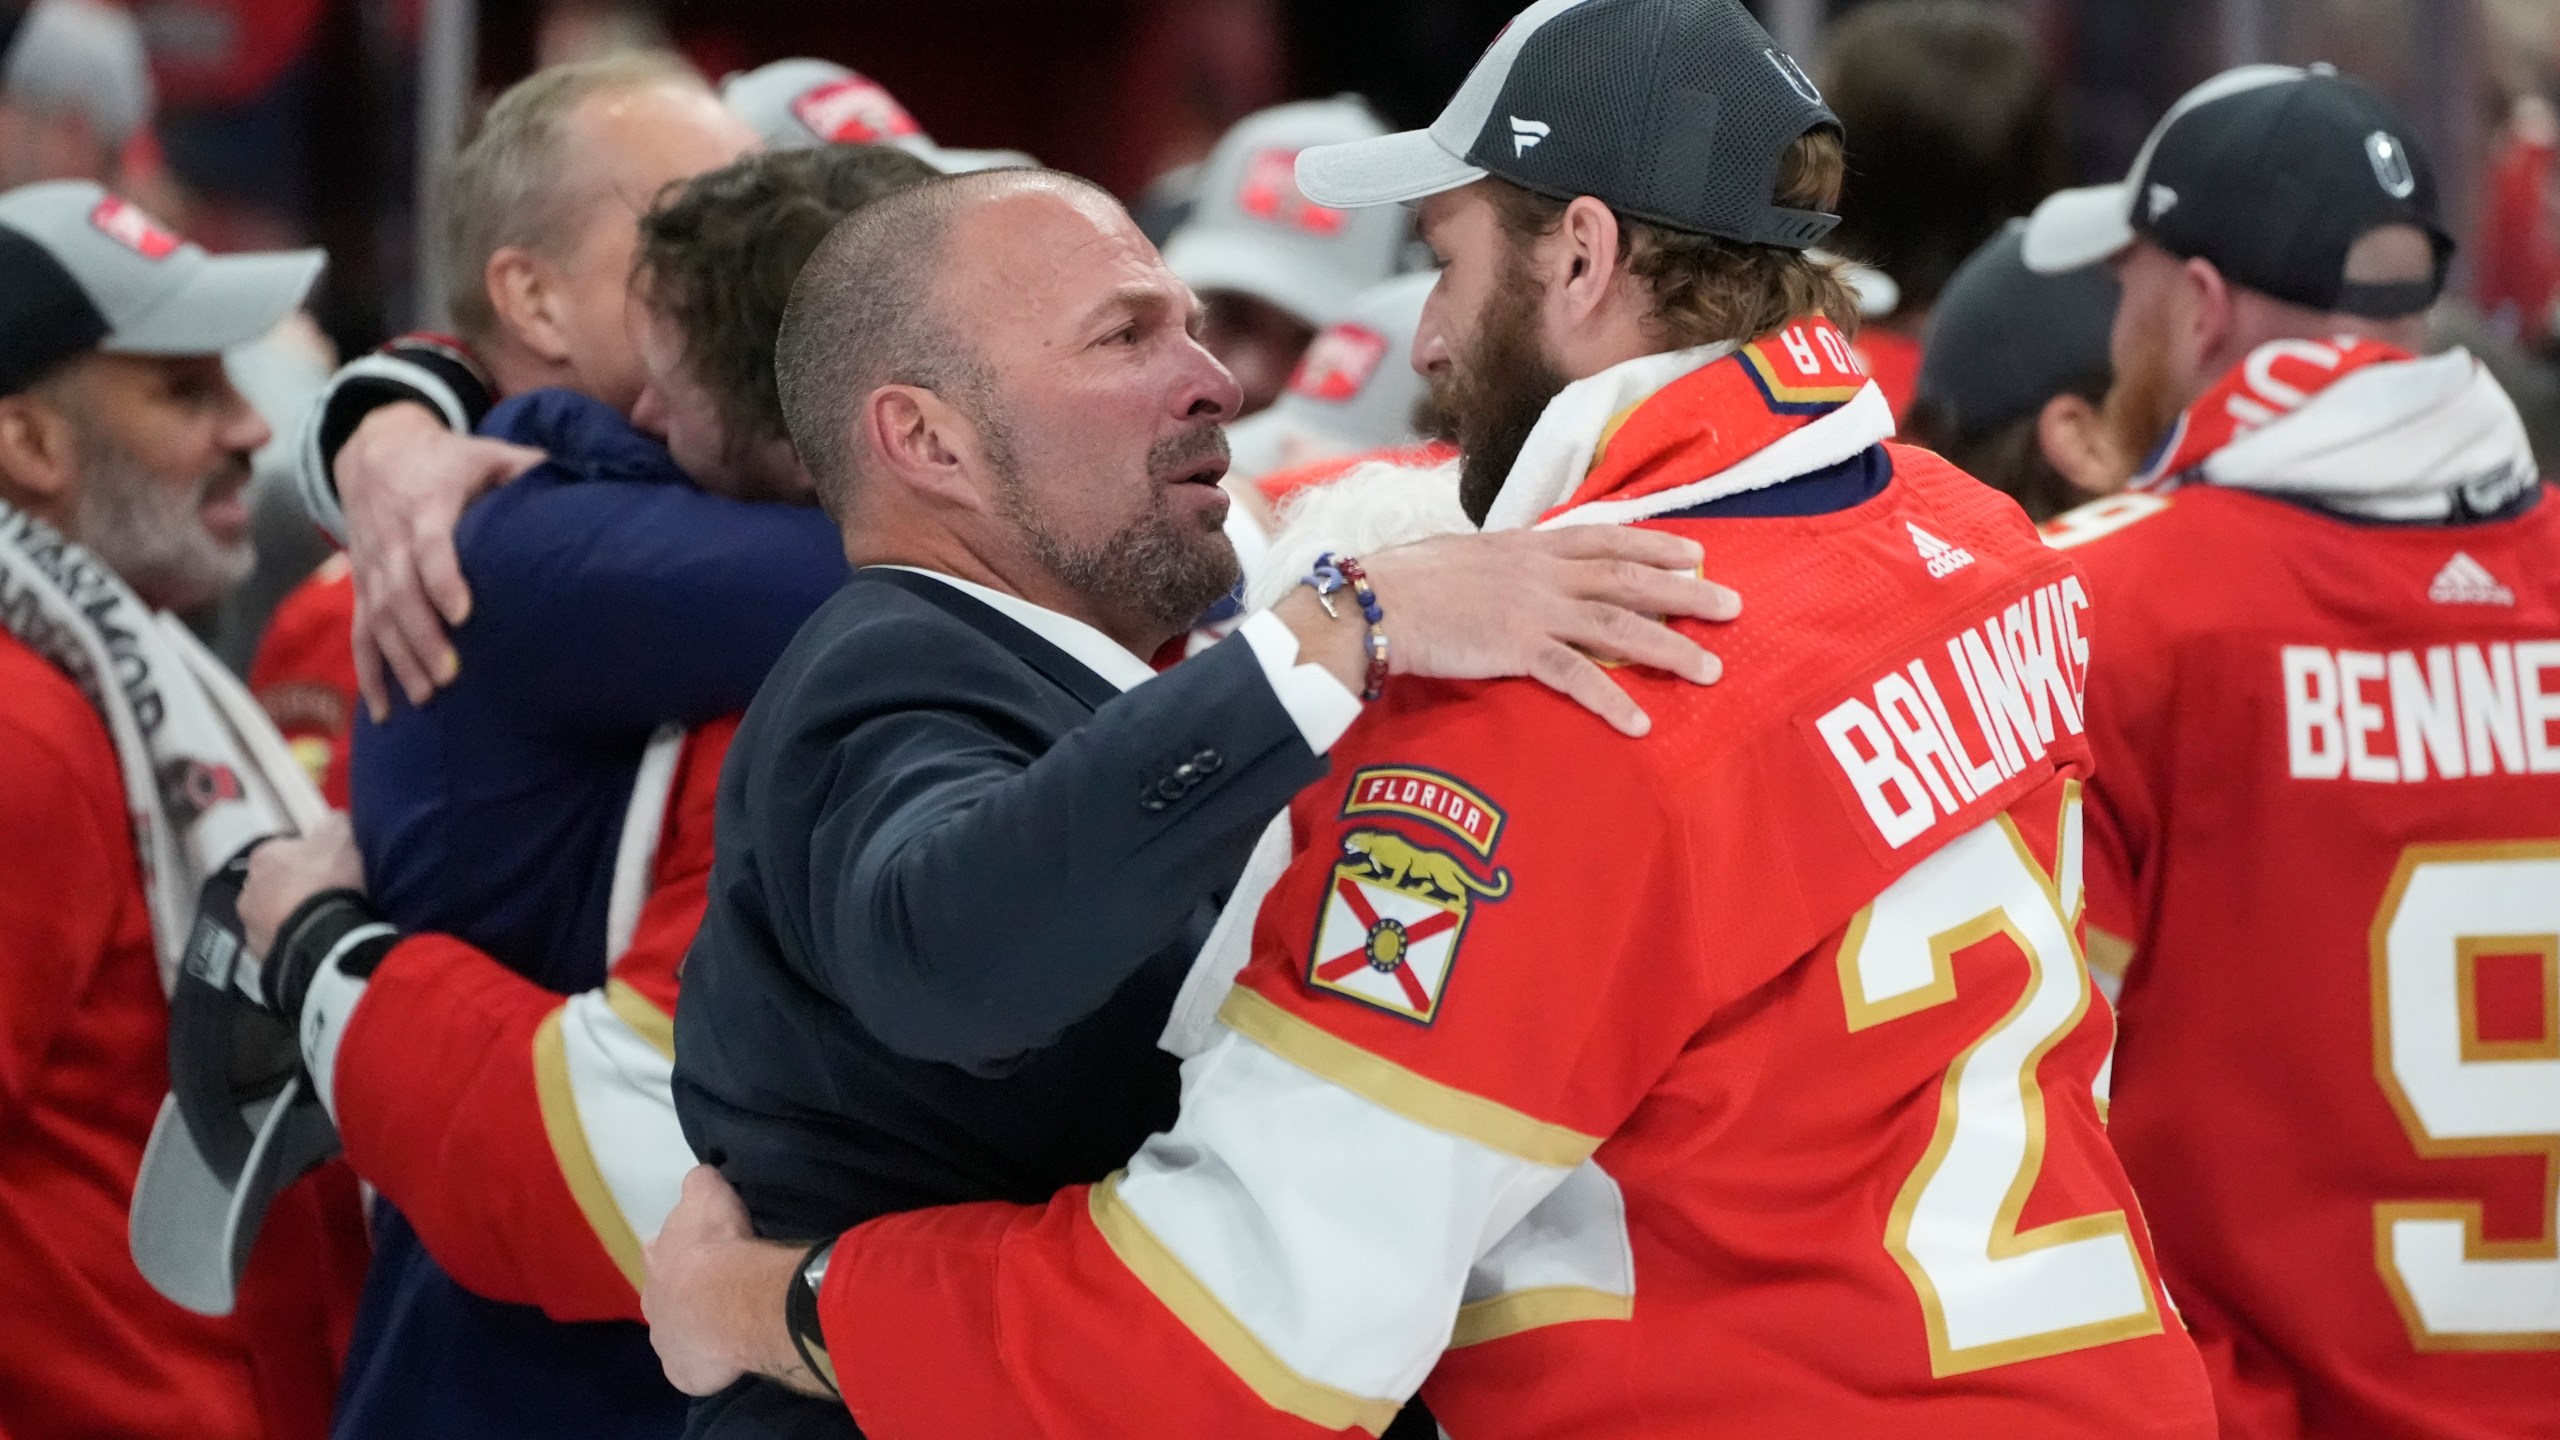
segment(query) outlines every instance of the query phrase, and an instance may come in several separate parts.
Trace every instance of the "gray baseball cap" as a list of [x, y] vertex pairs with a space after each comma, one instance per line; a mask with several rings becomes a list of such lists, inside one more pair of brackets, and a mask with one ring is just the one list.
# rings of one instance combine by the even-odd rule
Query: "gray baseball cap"
[[88, 181], [50, 181], [0, 193], [0, 395], [22, 389], [63, 362], [91, 350], [158, 356], [215, 355], [269, 332], [300, 306], [326, 262], [319, 249], [214, 256], [162, 225], [138, 207]]
[[1397, 276], [1370, 288], [1354, 300], [1344, 319], [1320, 332], [1305, 351], [1282, 395], [1267, 409], [1229, 426], [1233, 474], [1245, 480], [1313, 461], [1413, 442], [1415, 410], [1425, 391], [1425, 380], [1411, 367], [1412, 349], [1422, 310], [1439, 277], [1434, 271]]
[[1164, 262], [1196, 292], [1231, 291], [1265, 300], [1313, 327], [1329, 326], [1365, 290], [1399, 270], [1410, 236], [1410, 217], [1392, 210], [1344, 210], [1315, 203], [1300, 191], [1296, 161], [1309, 148], [1383, 137], [1387, 130], [1358, 98], [1347, 97], [1279, 105], [1245, 117], [1224, 134], [1202, 168], [1195, 208], [1164, 246]]
[[87, 118], [101, 146], [118, 151], [151, 121], [155, 94], [140, 26], [128, 7], [103, 0], [35, 0], [12, 35], [4, 8], [0, 8], [0, 98], [45, 112], [75, 111]]
[[797, 149], [837, 143], [880, 144], [906, 150], [946, 174], [1000, 168], [1037, 166], [1036, 159], [1020, 151], [955, 149], [937, 144], [890, 91], [865, 75], [826, 60], [802, 57], [776, 61], [726, 77], [719, 88], [721, 101], [774, 149]]
[[1736, 0], [1539, 0], [1509, 22], [1429, 129], [1307, 150], [1299, 159], [1299, 186], [1320, 205], [1351, 207], [1415, 201], [1492, 175], [1553, 198], [1593, 195], [1620, 213], [1679, 231], [1796, 249], [1814, 245], [1838, 223], [1834, 215], [1776, 206], [1771, 199], [1785, 150], [1810, 130], [1840, 125], [1809, 78]]

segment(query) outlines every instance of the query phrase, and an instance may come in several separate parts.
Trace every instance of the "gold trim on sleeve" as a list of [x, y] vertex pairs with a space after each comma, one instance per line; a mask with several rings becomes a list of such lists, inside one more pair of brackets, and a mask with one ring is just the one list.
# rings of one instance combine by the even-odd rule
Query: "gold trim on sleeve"
[[604, 989], [605, 1004], [612, 1012], [671, 1064], [675, 1061], [674, 1023], [671, 1015], [657, 1006], [628, 981], [609, 979]]
[[1519, 1290], [1467, 1304], [1459, 1309], [1448, 1348], [1454, 1349], [1488, 1342], [1537, 1328], [1586, 1320], [1631, 1320], [1633, 1297], [1582, 1286], [1551, 1286]]
[[1123, 1264], [1225, 1366], [1274, 1409], [1332, 1431], [1356, 1426], [1374, 1436], [1383, 1434], [1402, 1408], [1396, 1401], [1355, 1395], [1301, 1375], [1272, 1353], [1233, 1312], [1186, 1267], [1118, 1196], [1117, 1185], [1125, 1172], [1119, 1172], [1090, 1189], [1089, 1212], [1098, 1232]]
[[2084, 946], [2087, 960], [2091, 968], [2120, 982], [2124, 979], [2135, 953], [2134, 943], [2092, 923], [2085, 926]]
[[645, 1267], [641, 1242], [622, 1213], [598, 1167], [578, 1113], [567, 1060], [563, 1030], [565, 1007], [555, 1007], [542, 1021], [532, 1043], [532, 1062], [538, 1102], [546, 1136], [561, 1174], [590, 1229], [636, 1291], [644, 1287]]
[[1444, 1085], [1364, 1050], [1288, 1012], [1248, 987], [1237, 985], [1218, 1011], [1220, 1021], [1296, 1066], [1417, 1123], [1536, 1164], [1568, 1170], [1588, 1159], [1601, 1143], [1600, 1138], [1537, 1119], [1494, 1101]]

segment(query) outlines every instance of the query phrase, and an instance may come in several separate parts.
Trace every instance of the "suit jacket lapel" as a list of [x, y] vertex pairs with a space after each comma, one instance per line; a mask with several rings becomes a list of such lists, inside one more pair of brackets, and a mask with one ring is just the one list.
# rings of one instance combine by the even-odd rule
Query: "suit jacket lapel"
[[876, 567], [857, 571], [857, 580], [892, 585], [934, 605], [1001, 645], [1082, 703], [1090, 711], [1121, 695], [1118, 688], [1055, 645], [1004, 614], [948, 584], [913, 571]]

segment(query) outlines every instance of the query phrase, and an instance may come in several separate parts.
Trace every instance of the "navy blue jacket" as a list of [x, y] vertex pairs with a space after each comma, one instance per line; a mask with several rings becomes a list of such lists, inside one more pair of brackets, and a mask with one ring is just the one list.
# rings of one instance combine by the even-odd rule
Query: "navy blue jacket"
[[[358, 723], [351, 771], [355, 826], [375, 901], [404, 929], [453, 933], [552, 990], [572, 994], [604, 983], [606, 912], [614, 855], [637, 764], [655, 726], [698, 723], [743, 709], [800, 624], [843, 584], [847, 573], [837, 530], [814, 508], [732, 502], [696, 490], [659, 446], [602, 403], [566, 391], [542, 391], [510, 399], [490, 413], [480, 432], [546, 449], [552, 458], [470, 508], [455, 535], [474, 610], [453, 636], [462, 661], [458, 678], [423, 709], [398, 703], [386, 724]], [[566, 1324], [469, 1294], [443, 1273], [390, 1204], [375, 1214], [376, 1251], [342, 1391], [336, 1434], [358, 1440], [575, 1435], [634, 1440], [677, 1433], [684, 1413], [637, 1324]]]
[[[968, 1201], [1034, 1202], [1109, 1173], [1176, 1114], [1178, 1062], [1155, 1046], [1183, 977], [1262, 827], [1325, 769], [1270, 688], [1245, 640], [1234, 637], [1124, 695], [1021, 625], [930, 577], [863, 570], [795, 639], [735, 736], [720, 787], [710, 908], [689, 957], [677, 1026], [676, 1102], [689, 1142], [734, 1184], [765, 1235], [814, 1240], [885, 1212]], [[700, 1407], [692, 1435], [852, 1435], [848, 1412], [749, 1380]]]

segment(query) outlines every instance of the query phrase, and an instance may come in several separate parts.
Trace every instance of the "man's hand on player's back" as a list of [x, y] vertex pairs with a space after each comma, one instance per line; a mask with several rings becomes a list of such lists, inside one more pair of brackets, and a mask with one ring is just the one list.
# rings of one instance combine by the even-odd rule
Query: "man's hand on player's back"
[[367, 706], [377, 720], [388, 714], [387, 668], [414, 705], [422, 705], [458, 671], [458, 658], [445, 631], [468, 617], [471, 599], [453, 545], [454, 526], [469, 502], [544, 460], [543, 451], [505, 441], [458, 434], [424, 406], [404, 401], [376, 409], [355, 428], [337, 458], [335, 474], [346, 514], [348, 547], [355, 574], [356, 608], [353, 638], [358, 682]]

